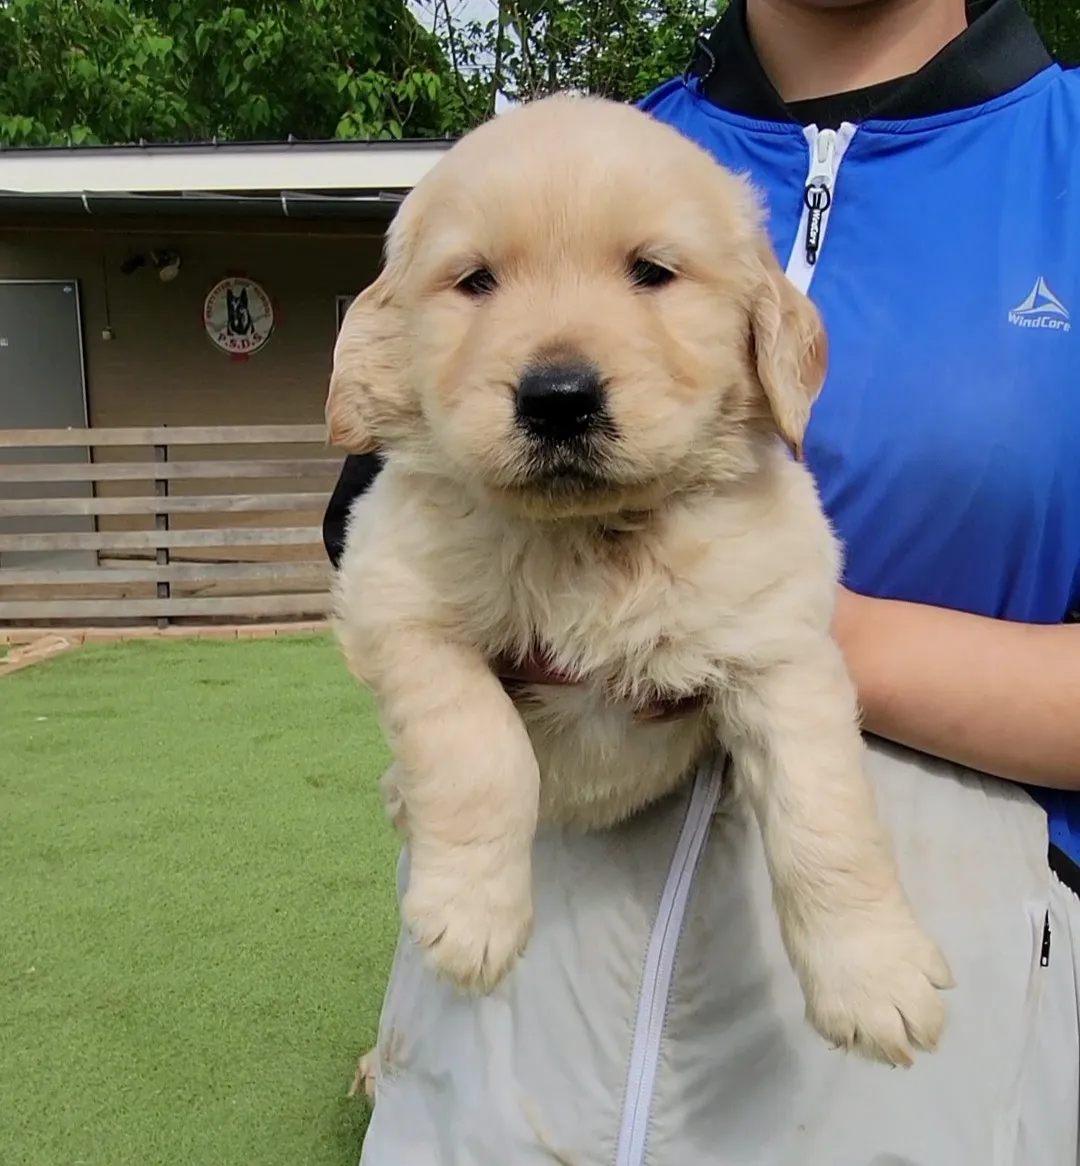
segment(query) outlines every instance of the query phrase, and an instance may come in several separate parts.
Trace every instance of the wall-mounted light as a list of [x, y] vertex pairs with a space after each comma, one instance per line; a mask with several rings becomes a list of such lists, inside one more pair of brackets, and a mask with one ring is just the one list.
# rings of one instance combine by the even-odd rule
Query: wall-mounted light
[[181, 257], [177, 252], [151, 252], [152, 261], [158, 272], [159, 279], [165, 282], [173, 281], [179, 273], [181, 268]]
[[121, 274], [130, 275], [142, 267], [150, 266], [157, 271], [159, 279], [166, 283], [174, 280], [180, 271], [182, 263], [180, 255], [176, 251], [168, 250], [152, 250], [144, 254], [140, 253], [130, 256], [121, 263], [120, 268]]

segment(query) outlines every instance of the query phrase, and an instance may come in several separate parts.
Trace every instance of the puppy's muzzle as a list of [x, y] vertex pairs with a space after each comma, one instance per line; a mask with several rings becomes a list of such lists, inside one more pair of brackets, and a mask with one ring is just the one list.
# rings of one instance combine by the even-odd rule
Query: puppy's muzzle
[[518, 425], [531, 437], [545, 444], [557, 445], [586, 437], [596, 425], [605, 407], [605, 394], [602, 379], [595, 369], [585, 364], [540, 365], [525, 371], [517, 386], [515, 406]]

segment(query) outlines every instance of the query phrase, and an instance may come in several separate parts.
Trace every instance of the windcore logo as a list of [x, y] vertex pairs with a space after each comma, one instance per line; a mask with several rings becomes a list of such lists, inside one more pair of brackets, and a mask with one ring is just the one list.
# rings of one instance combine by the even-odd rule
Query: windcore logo
[[1049, 288], [1041, 275], [1032, 290], [1022, 303], [1008, 313], [1009, 322], [1019, 327], [1057, 330], [1067, 332], [1071, 331], [1070, 313]]

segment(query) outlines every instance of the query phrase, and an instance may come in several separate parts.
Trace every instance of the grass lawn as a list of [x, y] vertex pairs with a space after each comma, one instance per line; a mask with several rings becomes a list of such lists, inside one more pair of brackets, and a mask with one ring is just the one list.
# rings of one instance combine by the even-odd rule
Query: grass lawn
[[153, 640], [82, 648], [0, 679], [0, 1164], [15, 1166], [356, 1166], [367, 1112], [362, 1103], [345, 1098], [357, 1056], [372, 1039], [397, 929], [392, 880], [398, 844], [383, 814], [376, 784], [388, 758], [365, 694], [348, 674], [328, 634], [260, 640]]

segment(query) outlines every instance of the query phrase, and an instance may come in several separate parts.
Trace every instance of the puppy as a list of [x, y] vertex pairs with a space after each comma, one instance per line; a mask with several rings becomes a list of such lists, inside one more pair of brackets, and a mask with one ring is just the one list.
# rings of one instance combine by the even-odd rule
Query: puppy
[[[679, 134], [630, 106], [560, 95], [508, 112], [461, 139], [406, 198], [389, 231], [383, 273], [350, 307], [337, 345], [326, 410], [331, 442], [349, 451], [386, 450], [386, 468], [353, 512], [335, 591], [336, 630], [352, 673], [373, 691], [396, 759], [387, 790], [410, 846], [411, 878], [402, 904], [405, 923], [440, 973], [462, 987], [491, 991], [526, 947], [532, 921], [530, 852], [538, 818], [595, 830], [617, 823], [684, 784], [704, 751], [718, 743], [733, 757], [738, 792], [749, 800], [761, 831], [784, 943], [805, 995], [808, 1020], [826, 1040], [890, 1064], [910, 1065], [915, 1048], [934, 1049], [946, 1016], [939, 990], [953, 983], [946, 960], [912, 915], [874, 806], [852, 684], [830, 631], [841, 556], [810, 476], [797, 457], [812, 402], [824, 379], [827, 345], [816, 309], [788, 282], [772, 256], [753, 189]], [[520, 668], [537, 659], [572, 685], [502, 685], [494, 663]]]

